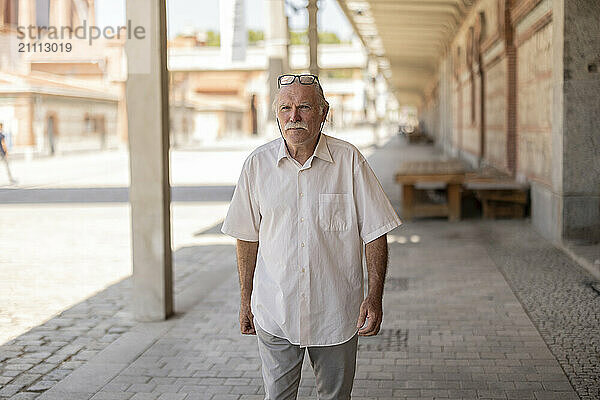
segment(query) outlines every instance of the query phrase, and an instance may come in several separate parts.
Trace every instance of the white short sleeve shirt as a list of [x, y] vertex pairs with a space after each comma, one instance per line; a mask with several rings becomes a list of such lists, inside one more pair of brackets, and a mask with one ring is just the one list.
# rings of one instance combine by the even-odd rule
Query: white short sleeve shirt
[[363, 278], [362, 255], [363, 242], [368, 243], [402, 224], [371, 168], [356, 147], [342, 140], [321, 134], [314, 153], [302, 166], [289, 155], [283, 139], [279, 138], [256, 149], [245, 162], [221, 232], [243, 241], [259, 241], [251, 304], [256, 323], [267, 332], [301, 346], [326, 346], [340, 344], [352, 338], [357, 331], [356, 324], [363, 299]]

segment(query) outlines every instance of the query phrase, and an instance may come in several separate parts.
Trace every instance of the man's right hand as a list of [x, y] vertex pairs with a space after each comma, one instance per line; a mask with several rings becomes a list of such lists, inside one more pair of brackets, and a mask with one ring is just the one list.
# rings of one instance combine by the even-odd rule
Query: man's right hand
[[240, 323], [240, 329], [242, 334], [249, 335], [255, 335], [256, 333], [253, 320], [253, 315], [249, 304], [242, 304], [240, 307], [239, 319]]

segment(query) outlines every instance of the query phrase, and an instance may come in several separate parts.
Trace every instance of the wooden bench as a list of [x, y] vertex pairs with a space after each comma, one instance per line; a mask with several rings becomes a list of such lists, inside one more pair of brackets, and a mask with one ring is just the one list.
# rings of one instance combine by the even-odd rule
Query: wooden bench
[[[446, 161], [421, 161], [403, 162], [395, 177], [396, 182], [402, 185], [403, 205], [403, 218], [407, 220], [418, 217], [447, 216], [449, 221], [456, 221], [460, 219], [461, 201], [461, 186], [464, 180], [465, 170], [463, 164], [458, 160], [450, 160]], [[447, 192], [447, 202], [442, 204], [416, 203], [415, 186], [420, 183], [441, 183]]]
[[466, 174], [464, 182], [464, 189], [472, 191], [481, 202], [482, 206], [482, 214], [483, 218], [524, 218], [526, 214], [526, 210], [529, 200], [529, 185], [524, 183], [515, 182], [511, 177], [503, 173], [488, 167], [477, 172]]
[[414, 144], [421, 143], [430, 144], [434, 143], [434, 140], [425, 134], [419, 131], [416, 131], [412, 133], [407, 133], [406, 135], [410, 144]]

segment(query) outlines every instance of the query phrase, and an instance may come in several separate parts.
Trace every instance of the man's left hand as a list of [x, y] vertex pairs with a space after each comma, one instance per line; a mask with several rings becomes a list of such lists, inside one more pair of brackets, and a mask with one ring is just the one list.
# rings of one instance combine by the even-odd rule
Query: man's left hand
[[357, 324], [357, 328], [361, 328], [365, 324], [365, 320], [368, 319], [368, 324], [363, 328], [358, 330], [358, 334], [361, 336], [374, 336], [379, 332], [383, 314], [381, 297], [375, 297], [367, 296], [361, 304], [359, 318]]

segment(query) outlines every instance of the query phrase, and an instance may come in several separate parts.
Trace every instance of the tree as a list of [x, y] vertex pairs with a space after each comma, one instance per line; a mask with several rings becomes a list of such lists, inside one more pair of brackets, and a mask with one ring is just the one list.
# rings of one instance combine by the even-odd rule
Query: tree
[[264, 33], [265, 32], [261, 31], [248, 30], [248, 44], [256, 44], [257, 42], [264, 41]]
[[211, 30], [210, 30], [206, 32], [206, 42], [207, 46], [211, 46], [218, 47], [220, 46], [220, 36], [219, 32], [215, 32]]
[[[302, 31], [290, 31], [290, 41], [292, 45], [308, 45], [308, 34], [306, 30]], [[332, 32], [318, 32], [319, 43], [324, 44], [341, 44], [342, 42], [339, 38], [336, 33]]]
[[319, 43], [328, 44], [338, 44], [342, 43], [336, 33], [332, 32], [320, 32], [318, 33]]

